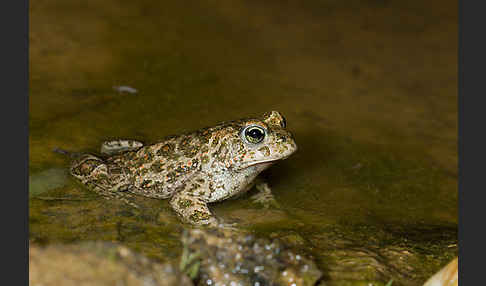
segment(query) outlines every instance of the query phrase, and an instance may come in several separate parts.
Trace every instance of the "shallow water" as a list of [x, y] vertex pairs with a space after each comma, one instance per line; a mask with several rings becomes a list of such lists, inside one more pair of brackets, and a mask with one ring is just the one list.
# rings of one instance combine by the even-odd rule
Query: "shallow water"
[[[152, 257], [163, 260], [180, 254], [179, 234], [181, 227], [165, 201], [140, 199], [146, 208], [137, 212], [124, 205], [104, 200], [58, 172], [69, 165], [69, 159], [51, 151], [56, 147], [78, 152], [97, 152], [102, 141], [115, 138], [130, 138], [152, 143], [165, 136], [209, 126], [222, 121], [257, 115], [270, 110], [283, 112], [299, 147], [297, 154], [275, 165], [263, 174], [271, 186], [281, 209], [264, 210], [242, 198], [212, 205], [217, 216], [239, 222], [240, 227], [266, 234], [290, 233], [303, 240], [302, 247], [315, 255], [323, 270], [342, 259], [331, 252], [340, 238], [357, 247], [384, 249], [388, 246], [400, 247], [414, 253], [410, 268], [393, 272], [408, 285], [423, 281], [457, 253], [457, 3], [453, 1], [310, 1], [176, 1], [169, 3], [118, 0], [73, 2], [37, 0], [30, 4], [30, 240], [44, 243], [95, 240], [119, 241]], [[118, 93], [112, 86], [129, 86], [138, 90], [138, 94]]]

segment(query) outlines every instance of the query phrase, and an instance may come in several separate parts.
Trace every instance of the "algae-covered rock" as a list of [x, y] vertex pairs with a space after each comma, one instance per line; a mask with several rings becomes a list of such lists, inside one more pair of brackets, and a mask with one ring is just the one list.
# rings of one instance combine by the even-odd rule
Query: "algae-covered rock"
[[421, 285], [437, 268], [430, 268], [431, 264], [437, 261], [448, 261], [457, 254], [457, 238], [455, 230], [444, 227], [437, 227], [424, 225], [406, 228], [406, 231], [398, 227], [385, 229], [376, 228], [369, 226], [350, 225], [346, 227], [330, 227], [320, 233], [307, 237], [314, 247], [314, 252], [319, 254], [319, 264], [323, 269], [325, 276], [322, 280], [320, 285], [333, 286], [387, 285], [393, 279], [392, 286], [410, 286]]
[[126, 247], [111, 243], [103, 242], [87, 242], [82, 244], [72, 245], [54, 245], [43, 247], [31, 244], [29, 252], [29, 281], [31, 286], [40, 286], [61, 285], [65, 286], [102, 285], [118, 285], [133, 286], [137, 285], [152, 286], [189, 286], [193, 285], [190, 279], [179, 271], [177, 267], [170, 263], [160, 264], [132, 251]]

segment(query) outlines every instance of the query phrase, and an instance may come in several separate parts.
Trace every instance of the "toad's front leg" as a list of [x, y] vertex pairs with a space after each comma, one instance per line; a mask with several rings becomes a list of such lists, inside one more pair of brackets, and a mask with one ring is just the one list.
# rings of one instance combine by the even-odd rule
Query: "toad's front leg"
[[251, 197], [252, 201], [259, 204], [263, 205], [264, 208], [269, 208], [271, 205], [271, 207], [280, 208], [280, 206], [273, 195], [271, 189], [268, 184], [264, 180], [259, 177], [255, 180], [255, 187], [258, 191], [257, 193], [252, 196]]
[[218, 224], [216, 219], [209, 210], [208, 206], [202, 196], [196, 195], [200, 191], [192, 189], [193, 190], [183, 190], [175, 194], [170, 201], [170, 205], [181, 218], [186, 222], [195, 225], [204, 225], [217, 226]]

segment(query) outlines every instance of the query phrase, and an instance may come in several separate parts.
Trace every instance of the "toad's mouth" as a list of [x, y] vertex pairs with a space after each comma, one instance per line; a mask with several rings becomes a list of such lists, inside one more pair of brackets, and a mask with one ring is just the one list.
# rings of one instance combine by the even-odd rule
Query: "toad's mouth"
[[278, 160], [273, 160], [269, 161], [260, 162], [250, 165], [251, 166], [259, 166], [263, 167], [265, 166], [269, 166], [275, 163]]
[[281, 159], [271, 159], [273, 160], [268, 160], [264, 161], [256, 162], [249, 165], [247, 166], [250, 167], [256, 167], [265, 169], [272, 165], [278, 161], [283, 160]]
[[281, 161], [287, 159], [292, 154], [290, 154], [287, 156], [275, 159], [270, 159], [257, 162], [253, 163], [249, 165], [248, 166], [248, 167], [255, 166], [269, 166], [279, 161]]

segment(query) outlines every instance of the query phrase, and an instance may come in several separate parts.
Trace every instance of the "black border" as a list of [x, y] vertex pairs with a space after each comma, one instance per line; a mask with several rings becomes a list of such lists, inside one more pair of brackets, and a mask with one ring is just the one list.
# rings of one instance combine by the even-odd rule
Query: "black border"
[[486, 240], [484, 232], [485, 218], [484, 211], [485, 168], [486, 159], [484, 129], [486, 121], [484, 117], [486, 111], [484, 87], [486, 83], [484, 69], [486, 65], [486, 43], [485, 39], [486, 23], [486, 6], [484, 1], [473, 1], [461, 0], [458, 9], [459, 13], [458, 82], [459, 132], [458, 136], [459, 156], [459, 261], [459, 285], [485, 285], [485, 279], [481, 275], [484, 270], [484, 247]]
[[1, 114], [2, 130], [2, 153], [7, 160], [2, 160], [2, 205], [0, 214], [2, 230], [2, 239], [1, 250], [3, 262], [1, 284], [10, 285], [28, 285], [28, 171], [28, 74], [29, 64], [28, 60], [29, 20], [28, 0], [17, 0], [13, 1], [3, 1], [0, 10], [0, 29], [2, 37], [2, 53], [1, 62], [2, 74], [1, 81], [2, 85], [1, 92], [3, 101]]
[[[15, 285], [28, 285], [28, 131], [28, 39], [29, 19], [28, 0], [2, 1], [1, 29], [2, 33], [2, 67], [3, 71], [2, 84], [3, 103], [2, 121], [4, 129], [2, 147], [8, 158], [8, 163], [3, 163], [4, 195], [2, 212], [3, 234], [2, 252], [6, 254], [3, 261], [9, 264], [2, 270], [2, 282], [15, 281]], [[481, 274], [484, 259], [480, 255], [485, 252], [477, 248], [486, 241], [482, 230], [484, 225], [483, 214], [477, 211], [482, 209], [485, 202], [481, 197], [484, 187], [484, 167], [486, 156], [484, 149], [486, 141], [483, 137], [485, 120], [480, 115], [485, 114], [484, 93], [486, 58], [485, 30], [486, 6], [482, 1], [464, 1], [458, 1], [459, 21], [458, 73], [459, 141], [459, 239], [460, 247], [459, 280], [461, 285], [480, 285], [481, 277], [474, 277], [474, 274]], [[479, 284], [473, 283], [477, 278]]]

